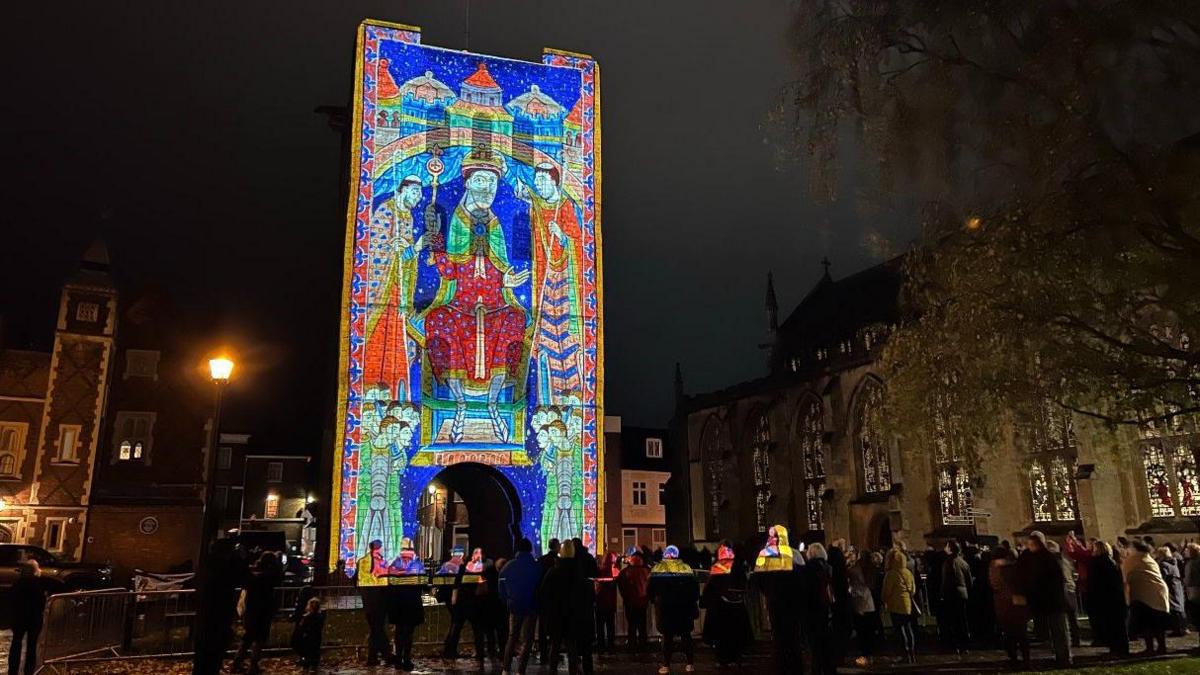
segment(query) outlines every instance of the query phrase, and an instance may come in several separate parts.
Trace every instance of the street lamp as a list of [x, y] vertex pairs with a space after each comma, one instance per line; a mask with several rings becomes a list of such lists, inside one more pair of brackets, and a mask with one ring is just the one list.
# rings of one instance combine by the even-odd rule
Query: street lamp
[[209, 359], [209, 372], [215, 386], [213, 419], [209, 434], [207, 451], [200, 554], [196, 580], [196, 623], [193, 635], [193, 675], [218, 675], [226, 647], [220, 636], [222, 632], [219, 626], [212, 624], [227, 621], [226, 613], [229, 602], [223, 596], [232, 596], [233, 586], [219, 577], [214, 580], [212, 568], [219, 562], [210, 550], [220, 520], [214, 500], [217, 460], [223, 389], [229, 382], [234, 366], [233, 361], [224, 355]]

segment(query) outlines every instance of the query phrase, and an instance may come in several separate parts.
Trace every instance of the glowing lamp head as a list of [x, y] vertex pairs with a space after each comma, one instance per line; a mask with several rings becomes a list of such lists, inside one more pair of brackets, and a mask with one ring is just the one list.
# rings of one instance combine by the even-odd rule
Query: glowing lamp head
[[227, 382], [230, 378], [234, 365], [233, 361], [225, 357], [218, 357], [209, 360], [210, 373], [213, 380], [219, 382]]
[[982, 219], [977, 215], [972, 215], [965, 220], [965, 225], [968, 230], [974, 231], [980, 229], [983, 223]]
[[437, 488], [435, 485], [431, 484], [427, 487], [428, 494], [433, 495], [437, 494]]

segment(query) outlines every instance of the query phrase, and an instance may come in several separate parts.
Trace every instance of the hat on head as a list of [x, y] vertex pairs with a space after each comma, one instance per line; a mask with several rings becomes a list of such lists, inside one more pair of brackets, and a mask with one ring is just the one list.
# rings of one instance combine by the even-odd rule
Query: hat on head
[[663, 556], [664, 559], [679, 559], [679, 549], [673, 545], [669, 545], [664, 549]]
[[462, 161], [462, 174], [464, 178], [468, 178], [477, 171], [484, 170], [492, 172], [498, 177], [503, 173], [503, 159], [489, 148], [482, 146], [474, 148]]

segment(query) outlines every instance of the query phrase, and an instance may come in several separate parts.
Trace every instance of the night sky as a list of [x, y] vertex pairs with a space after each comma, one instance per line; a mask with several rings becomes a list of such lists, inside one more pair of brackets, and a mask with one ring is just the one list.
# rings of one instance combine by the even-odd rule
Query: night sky
[[848, 198], [829, 207], [812, 204], [802, 163], [781, 163], [768, 115], [789, 79], [789, 1], [474, 1], [467, 44], [464, 0], [355, 2], [257, 1], [20, 3], [8, 10], [0, 35], [6, 75], [0, 106], [0, 153], [5, 168], [0, 283], [5, 346], [49, 348], [59, 286], [97, 234], [106, 239], [123, 290], [155, 286], [167, 292], [198, 344], [229, 344], [239, 359], [239, 379], [226, 407], [227, 425], [268, 434], [279, 450], [316, 448], [332, 419], [344, 236], [344, 205], [339, 202], [340, 139], [314, 107], [350, 103], [355, 27], [365, 16], [422, 26], [423, 43], [537, 61], [545, 45], [589, 53], [601, 63], [603, 107], [603, 216], [608, 414], [623, 416], [627, 424], [665, 425], [671, 413], [673, 363], [681, 361], [688, 392], [711, 390], [763, 373], [766, 321], [763, 307], [766, 273], [772, 269], [784, 315], [819, 277], [821, 256], [830, 256], [836, 278], [873, 263], [868, 224]]

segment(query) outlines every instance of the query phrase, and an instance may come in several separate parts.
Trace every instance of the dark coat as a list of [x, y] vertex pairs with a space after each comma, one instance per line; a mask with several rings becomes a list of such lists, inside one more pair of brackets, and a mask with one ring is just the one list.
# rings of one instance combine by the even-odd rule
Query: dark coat
[[547, 622], [548, 630], [552, 636], [566, 636], [575, 639], [591, 639], [595, 631], [594, 605], [595, 601], [594, 583], [581, 568], [579, 561], [573, 558], [561, 558], [553, 569], [544, 576], [538, 595], [538, 603]]
[[323, 610], [310, 614], [305, 614], [301, 616], [294, 629], [291, 641], [291, 648], [301, 655], [311, 657], [320, 653], [323, 636], [323, 631], [326, 615]]
[[266, 640], [269, 636], [271, 623], [278, 608], [275, 590], [281, 579], [281, 575], [277, 569], [258, 567], [249, 576], [244, 586], [245, 600], [245, 612], [242, 618], [245, 634], [251, 640]]
[[752, 630], [746, 606], [746, 581], [744, 576], [733, 573], [712, 575], [703, 590], [699, 603], [706, 610], [703, 631], [703, 638], [706, 643], [713, 645], [720, 644], [740, 654], [753, 640]]
[[1027, 549], [1020, 554], [1018, 561], [1019, 579], [1030, 609], [1034, 616], [1043, 616], [1066, 612], [1067, 608], [1063, 572], [1059, 557], [1044, 548], [1036, 550]]
[[828, 561], [818, 558], [808, 559], [802, 570], [800, 587], [802, 594], [800, 608], [804, 628], [807, 632], [819, 634], [831, 628], [832, 612], [837, 598], [832, 585], [833, 573]]
[[1172, 557], [1158, 561], [1161, 575], [1168, 588], [1169, 607], [1171, 612], [1183, 614], [1184, 610], [1184, 587], [1180, 567]]
[[415, 584], [395, 584], [387, 586], [388, 610], [388, 622], [394, 625], [409, 625], [414, 626], [421, 625], [424, 621], [424, 613], [422, 597], [423, 585]]
[[660, 632], [674, 634], [691, 633], [695, 620], [698, 616], [699, 586], [695, 573], [686, 564], [676, 560], [672, 561], [664, 560], [656, 565], [651, 572], [648, 590], [648, 599], [655, 604], [657, 624]]
[[54, 593], [63, 592], [59, 582], [44, 576], [35, 576], [23, 573], [13, 584], [8, 597], [11, 603], [12, 628], [36, 629], [41, 627], [43, 623], [43, 616], [48, 596]]
[[953, 556], [945, 559], [942, 567], [940, 596], [944, 601], [954, 598], [964, 601], [969, 598], [971, 588], [974, 583], [969, 565], [961, 556]]
[[1126, 622], [1128, 609], [1124, 592], [1124, 578], [1120, 567], [1110, 556], [1096, 555], [1088, 559], [1088, 592], [1086, 598], [1089, 619], [1098, 640], [1106, 646], [1120, 653], [1127, 653], [1129, 646]]
[[539, 561], [529, 553], [519, 553], [505, 565], [499, 576], [499, 596], [506, 604], [508, 610], [511, 614], [521, 616], [537, 614], [537, 593], [544, 571]]

